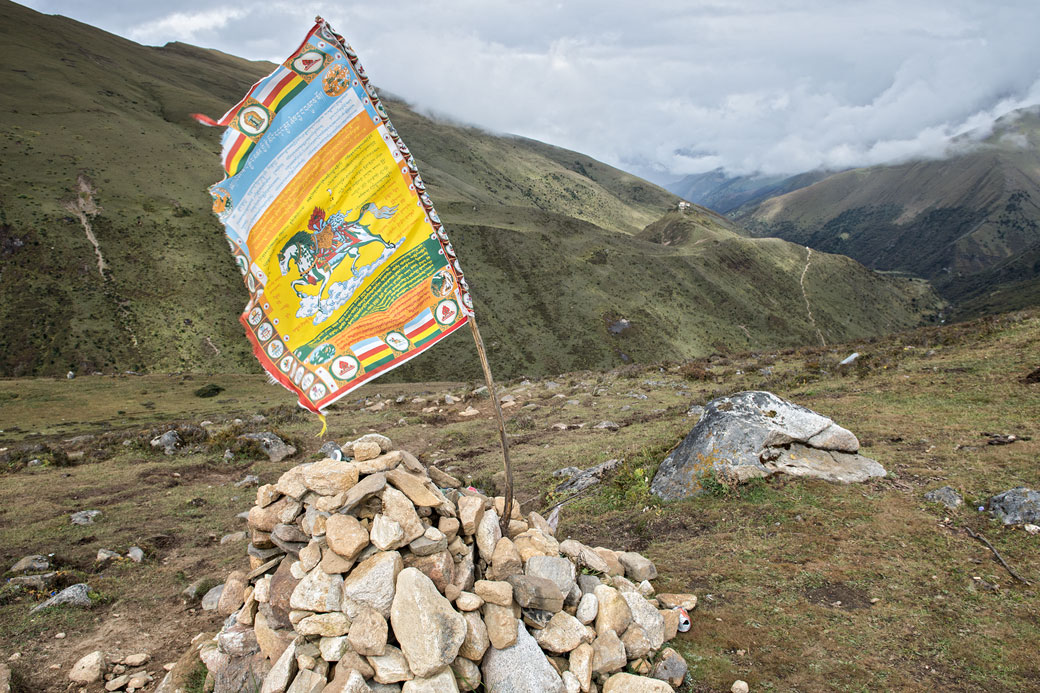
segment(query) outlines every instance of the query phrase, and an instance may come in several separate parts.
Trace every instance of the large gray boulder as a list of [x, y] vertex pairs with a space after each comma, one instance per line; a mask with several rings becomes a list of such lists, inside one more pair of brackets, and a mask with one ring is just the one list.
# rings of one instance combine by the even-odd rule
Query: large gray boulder
[[497, 693], [530, 693], [536, 691], [543, 693], [564, 693], [565, 689], [562, 680], [537, 643], [524, 626], [521, 621], [517, 620], [517, 639], [515, 644], [502, 650], [491, 646], [486, 652], [481, 666], [485, 689]]
[[651, 491], [667, 501], [703, 492], [702, 482], [711, 471], [718, 478], [737, 483], [780, 473], [846, 483], [861, 482], [873, 477], [885, 476], [886, 472], [876, 461], [857, 454], [860, 445], [855, 435], [816, 412], [763, 391], [750, 391], [719, 398], [708, 403], [700, 420], [676, 450], [662, 462], [651, 484]]
[[1024, 487], [1017, 487], [994, 496], [988, 501], [989, 511], [1006, 525], [1029, 524], [1040, 524], [1040, 492]]

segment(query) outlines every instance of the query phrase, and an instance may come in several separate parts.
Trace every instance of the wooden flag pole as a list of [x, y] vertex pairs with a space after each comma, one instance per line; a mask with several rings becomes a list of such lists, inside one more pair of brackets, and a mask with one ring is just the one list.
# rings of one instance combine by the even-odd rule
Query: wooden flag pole
[[485, 378], [498, 420], [501, 445], [504, 457], [504, 465], [506, 478], [505, 485], [505, 500], [502, 517], [500, 519], [500, 527], [503, 536], [508, 537], [508, 529], [513, 501], [513, 478], [504, 419], [483, 342], [474, 315], [468, 316]]

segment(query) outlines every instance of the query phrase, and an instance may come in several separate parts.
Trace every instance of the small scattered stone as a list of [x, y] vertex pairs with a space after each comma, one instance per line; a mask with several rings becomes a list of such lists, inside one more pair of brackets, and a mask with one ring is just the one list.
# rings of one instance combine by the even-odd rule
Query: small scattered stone
[[742, 680], [735, 680], [731, 687], [731, 693], [749, 693], [749, 687], [747, 683]]
[[96, 519], [102, 515], [101, 510], [85, 510], [73, 513], [70, 515], [71, 523], [78, 525], [88, 525], [93, 524]]
[[93, 683], [100, 680], [104, 676], [106, 664], [104, 654], [100, 651], [94, 651], [80, 658], [73, 666], [70, 672], [69, 677], [72, 682], [85, 685]]

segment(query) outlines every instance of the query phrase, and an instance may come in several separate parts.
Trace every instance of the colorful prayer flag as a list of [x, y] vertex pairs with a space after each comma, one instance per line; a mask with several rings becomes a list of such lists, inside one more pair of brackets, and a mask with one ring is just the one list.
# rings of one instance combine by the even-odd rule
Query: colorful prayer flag
[[222, 223], [251, 297], [240, 319], [262, 365], [278, 382], [298, 395], [300, 405], [317, 413], [366, 382], [412, 358], [466, 323], [472, 312], [472, 301], [460, 266], [411, 155], [394, 128], [351, 47], [320, 18], [300, 46], [275, 72], [255, 83], [243, 99], [218, 120], [197, 116], [202, 123], [225, 126], [222, 160], [227, 177], [210, 188], [214, 211]]

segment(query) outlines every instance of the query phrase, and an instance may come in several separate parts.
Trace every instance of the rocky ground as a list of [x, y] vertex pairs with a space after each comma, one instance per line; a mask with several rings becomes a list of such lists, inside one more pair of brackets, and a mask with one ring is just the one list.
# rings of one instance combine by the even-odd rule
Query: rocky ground
[[[558, 538], [643, 554], [659, 568], [658, 591], [698, 595], [692, 628], [670, 643], [690, 666], [682, 691], [728, 690], [735, 679], [747, 680], [752, 690], [1027, 690], [1040, 684], [1037, 536], [977, 509], [995, 495], [1017, 487], [1038, 488], [1040, 385], [1029, 379], [1040, 345], [1040, 318], [1027, 313], [836, 347], [714, 357], [700, 361], [503, 384], [520, 508], [549, 516], [560, 501]], [[290, 466], [323, 458], [315, 421], [279, 402], [279, 393], [247, 378], [223, 379], [216, 397], [195, 397], [205, 380], [146, 375], [140, 378], [0, 382], [0, 564], [8, 581], [23, 574], [10, 569], [25, 556], [39, 555], [48, 562], [39, 585], [6, 584], [0, 592], [0, 650], [18, 691], [78, 690], [68, 677], [77, 660], [98, 649], [114, 679], [144, 669], [143, 691], [152, 689], [200, 632], [215, 632], [223, 619], [198, 601], [233, 570], [247, 571], [245, 520], [237, 518], [256, 501], [256, 484], [274, 483]], [[889, 476], [850, 486], [775, 476], [741, 485], [712, 484], [699, 496], [666, 504], [649, 492], [655, 469], [696, 423], [699, 405], [747, 388], [768, 390], [830, 417], [859, 437], [860, 453], [880, 462]], [[330, 438], [343, 442], [371, 432], [391, 434], [396, 445], [490, 496], [501, 493], [500, 456], [489, 400], [477, 383], [369, 386], [330, 415]], [[51, 593], [81, 583], [89, 606], [68, 604], [29, 612]], [[114, 411], [104, 422], [62, 402], [77, 388], [91, 388], [90, 407]], [[611, 460], [577, 496], [560, 482]], [[296, 451], [276, 462], [269, 440], [262, 433], [274, 434]], [[924, 496], [947, 486], [964, 502], [948, 506]], [[100, 510], [88, 524], [73, 523], [73, 513]], [[39, 399], [26, 412], [18, 398], [31, 391]], [[180, 443], [150, 445], [173, 429]], [[994, 551], [1031, 586], [1018, 581], [997, 559]], [[862, 354], [850, 367], [837, 365], [854, 351]], [[147, 397], [153, 408], [127, 405]]]

